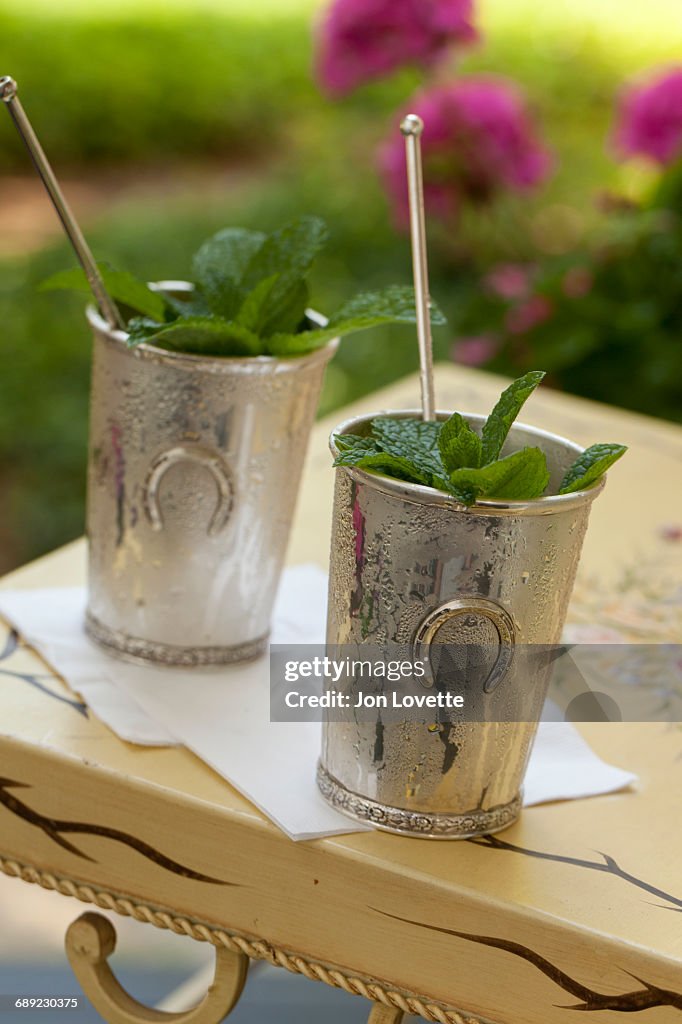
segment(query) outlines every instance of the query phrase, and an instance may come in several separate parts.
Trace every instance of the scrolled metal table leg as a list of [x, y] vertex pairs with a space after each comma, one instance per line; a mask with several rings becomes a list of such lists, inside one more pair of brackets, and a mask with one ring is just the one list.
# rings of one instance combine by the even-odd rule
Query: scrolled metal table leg
[[107, 962], [115, 947], [117, 934], [110, 921], [102, 915], [88, 911], [70, 925], [66, 933], [65, 946], [68, 959], [84, 993], [108, 1024], [150, 1024], [154, 1022], [176, 1022], [180, 1024], [218, 1024], [237, 1004], [245, 983], [249, 960], [245, 954], [217, 948], [214, 980], [203, 1000], [193, 1009], [180, 1013], [168, 1013], [145, 1006], [130, 996], [116, 979]]
[[370, 1012], [368, 1019], [368, 1024], [401, 1024], [405, 1015], [401, 1010], [381, 1004], [375, 1003]]

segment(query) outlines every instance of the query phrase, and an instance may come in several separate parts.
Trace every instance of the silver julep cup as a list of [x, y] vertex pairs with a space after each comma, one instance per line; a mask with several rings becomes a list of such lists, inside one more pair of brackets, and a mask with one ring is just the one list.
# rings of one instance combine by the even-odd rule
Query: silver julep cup
[[[574, 494], [549, 496], [532, 501], [482, 501], [468, 509], [438, 490], [371, 474], [353, 467], [338, 467], [336, 473], [329, 586], [327, 646], [344, 652], [398, 645], [430, 663], [438, 654], [437, 644], [453, 645], [444, 650], [460, 650], [472, 643], [492, 656], [483, 674], [464, 675], [465, 706], [494, 707], [475, 721], [456, 711], [437, 712], [437, 722], [389, 719], [383, 711], [347, 715], [325, 722], [317, 783], [329, 803], [350, 816], [393, 832], [428, 838], [463, 838], [500, 831], [520, 815], [522, 783], [545, 696], [549, 671], [547, 661], [530, 673], [522, 645], [551, 645], [559, 643], [592, 503], [604, 484]], [[562, 438], [522, 424], [513, 425], [502, 455], [527, 445], [538, 445], [547, 455], [552, 490], [582, 449]], [[334, 433], [367, 434], [373, 416], [346, 421]], [[467, 415], [471, 427], [480, 431], [485, 417]], [[393, 417], [420, 416], [414, 411], [384, 413]]]
[[[196, 665], [234, 662], [257, 656], [266, 647], [272, 608], [282, 567], [309, 433], [318, 404], [325, 366], [336, 349], [336, 341], [307, 356], [284, 359], [269, 357], [221, 358], [170, 352], [145, 343], [128, 349], [124, 332], [112, 330], [92, 307], [86, 313], [94, 334], [90, 419], [87, 521], [89, 548], [89, 584], [86, 629], [91, 638], [111, 652], [132, 659], [171, 665]], [[189, 286], [167, 281], [159, 286], [187, 292]], [[308, 318], [324, 323], [315, 313]]]

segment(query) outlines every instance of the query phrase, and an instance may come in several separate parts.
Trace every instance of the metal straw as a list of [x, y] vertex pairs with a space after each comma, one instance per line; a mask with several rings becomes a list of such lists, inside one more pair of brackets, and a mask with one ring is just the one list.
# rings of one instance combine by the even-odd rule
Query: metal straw
[[435, 410], [429, 288], [426, 243], [422, 167], [420, 137], [424, 127], [422, 119], [418, 115], [410, 114], [405, 117], [400, 126], [401, 131], [405, 138], [413, 267], [417, 321], [417, 329], [420, 359], [420, 376], [422, 407], [422, 418], [426, 421], [435, 419]]
[[10, 76], [0, 77], [0, 97], [6, 105], [9, 113], [21, 137], [27, 148], [86, 276], [101, 314], [111, 328], [124, 328], [124, 324], [116, 305], [107, 291], [88, 245], [61, 190], [50, 164], [17, 96], [17, 84]]

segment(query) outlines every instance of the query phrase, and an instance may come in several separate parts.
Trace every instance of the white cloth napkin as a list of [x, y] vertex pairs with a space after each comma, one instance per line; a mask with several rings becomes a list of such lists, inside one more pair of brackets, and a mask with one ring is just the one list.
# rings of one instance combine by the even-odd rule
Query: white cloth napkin
[[[315, 787], [315, 767], [320, 747], [320, 723], [270, 723], [269, 663], [267, 657], [242, 665], [196, 670], [134, 666], [106, 654], [88, 640], [82, 628], [86, 597], [84, 588], [53, 588], [37, 590], [0, 591], [0, 613], [32, 644], [104, 722], [125, 741], [148, 745], [184, 744], [247, 797], [294, 840], [366, 830], [327, 805]], [[525, 782], [525, 805], [616, 792], [636, 782], [636, 776], [602, 761], [569, 723], [541, 723]], [[301, 566], [285, 570], [274, 614], [272, 643], [323, 643], [326, 599], [326, 575], [315, 566]]]

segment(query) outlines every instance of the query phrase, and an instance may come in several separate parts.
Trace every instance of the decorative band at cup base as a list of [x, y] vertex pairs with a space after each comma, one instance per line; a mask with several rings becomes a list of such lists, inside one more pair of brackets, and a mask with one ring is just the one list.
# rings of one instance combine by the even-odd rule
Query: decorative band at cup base
[[85, 631], [92, 640], [109, 653], [128, 661], [140, 664], [149, 664], [192, 667], [235, 663], [255, 659], [267, 650], [269, 634], [255, 640], [232, 646], [181, 646], [145, 640], [131, 636], [121, 631], [112, 630], [99, 621], [91, 612], [87, 610], [85, 621]]
[[331, 806], [357, 821], [371, 824], [382, 830], [413, 837], [435, 839], [465, 839], [498, 832], [513, 824], [520, 815], [522, 803], [521, 792], [508, 804], [496, 806], [488, 810], [476, 809], [459, 814], [416, 811], [385, 805], [350, 791], [329, 774], [322, 764], [318, 762], [317, 775], [317, 784], [323, 796]]

